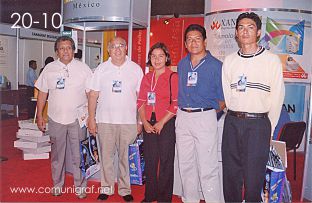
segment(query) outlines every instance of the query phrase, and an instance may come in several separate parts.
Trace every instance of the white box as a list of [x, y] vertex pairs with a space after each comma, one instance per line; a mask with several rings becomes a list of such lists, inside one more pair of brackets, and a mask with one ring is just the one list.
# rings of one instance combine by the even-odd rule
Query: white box
[[35, 154], [46, 153], [51, 151], [51, 145], [46, 145], [48, 146], [45, 146], [34, 149], [19, 147], [17, 148], [23, 151], [25, 153]]
[[19, 120], [18, 123], [20, 128], [30, 129], [37, 130], [38, 130], [38, 128], [36, 123], [33, 123], [33, 119], [29, 119], [31, 120]]
[[19, 147], [22, 148], [26, 148], [35, 149], [41, 147], [50, 145], [50, 143], [48, 142], [38, 143], [26, 141], [21, 140], [17, 140], [15, 141], [14, 142], [14, 147], [19, 148]]
[[23, 158], [24, 160], [28, 160], [43, 159], [49, 159], [49, 153], [31, 154], [33, 153], [23, 153]]
[[40, 143], [44, 142], [48, 142], [50, 141], [50, 137], [46, 135], [40, 137], [32, 136], [28, 136], [18, 135], [17, 133], [17, 138], [20, 138], [21, 140], [33, 142]]
[[[26, 129], [39, 130], [36, 123], [33, 123], [33, 119], [28, 119], [30, 120], [19, 120], [18, 123], [20, 128], [22, 129]], [[48, 123], [46, 126], [46, 129], [48, 129]]]
[[29, 136], [36, 137], [40, 137], [44, 136], [44, 133], [43, 132], [38, 130], [24, 129], [19, 129], [17, 133], [17, 137], [20, 136]]

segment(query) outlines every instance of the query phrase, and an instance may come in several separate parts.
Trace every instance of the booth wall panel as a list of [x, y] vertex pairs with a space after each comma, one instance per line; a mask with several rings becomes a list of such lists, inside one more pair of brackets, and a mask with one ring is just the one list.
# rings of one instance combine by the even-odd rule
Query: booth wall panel
[[[20, 60], [19, 71], [20, 74], [19, 79], [20, 84], [26, 84], [27, 73], [29, 66], [29, 62], [30, 60], [34, 60], [37, 61], [37, 67], [38, 67], [36, 71], [38, 76], [39, 74], [40, 69], [42, 66], [42, 41], [38, 40], [31, 40], [25, 39], [20, 41], [24, 41], [24, 45], [23, 47], [19, 47], [21, 48], [20, 51], [22, 51], [22, 55], [20, 52], [20, 56], [24, 57]], [[23, 74], [23, 78], [22, 76], [21, 74]]]
[[3, 48], [8, 50], [2, 50], [6, 53], [2, 53], [1, 56], [1, 60], [3, 60], [2, 64], [0, 64], [0, 73], [1, 75], [5, 75], [11, 83], [12, 90], [17, 88], [16, 85], [16, 37], [6, 36], [0, 35], [0, 41], [6, 43], [5, 48]]
[[55, 59], [57, 59], [56, 52], [55, 54], [54, 47], [54, 42], [44, 41], [42, 41], [43, 45], [42, 59], [41, 63], [43, 64], [39, 67], [38, 68], [40, 72], [40, 69], [44, 66], [44, 62], [46, 58], [50, 56], [54, 58]]

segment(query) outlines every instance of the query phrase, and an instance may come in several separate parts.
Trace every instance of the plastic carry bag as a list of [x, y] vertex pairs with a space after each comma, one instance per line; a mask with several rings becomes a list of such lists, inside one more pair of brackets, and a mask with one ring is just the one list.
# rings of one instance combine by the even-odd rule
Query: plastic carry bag
[[269, 158], [267, 164], [266, 168], [266, 173], [264, 187], [262, 194], [263, 202], [276, 203], [278, 203], [283, 202], [284, 184], [286, 177], [285, 168], [281, 159], [279, 155], [273, 146], [270, 146]]
[[143, 185], [145, 181], [145, 177], [144, 172], [145, 163], [143, 155], [143, 139], [139, 138], [137, 138], [133, 144], [129, 145], [129, 165], [130, 179], [130, 183], [136, 185]]
[[89, 133], [88, 133], [88, 137], [80, 143], [80, 150], [81, 160], [80, 167], [82, 171], [83, 176], [87, 179], [100, 170], [99, 157], [99, 153], [97, 145], [96, 137], [92, 136], [89, 135]]

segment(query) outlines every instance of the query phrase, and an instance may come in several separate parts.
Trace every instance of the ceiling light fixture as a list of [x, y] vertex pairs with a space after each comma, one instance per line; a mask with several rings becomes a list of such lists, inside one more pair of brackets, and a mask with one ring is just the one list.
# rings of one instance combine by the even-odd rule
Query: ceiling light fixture
[[172, 17], [168, 18], [163, 21], [164, 24], [167, 25], [169, 24], [171, 19], [174, 18], [179, 18], [179, 14], [178, 13], [174, 13]]

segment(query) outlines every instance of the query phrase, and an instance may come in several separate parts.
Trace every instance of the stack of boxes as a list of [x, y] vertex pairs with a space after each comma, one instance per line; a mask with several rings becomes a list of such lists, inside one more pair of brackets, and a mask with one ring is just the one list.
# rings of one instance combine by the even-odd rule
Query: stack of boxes
[[36, 124], [36, 123], [31, 122], [34, 120], [21, 120], [23, 121], [18, 121], [19, 123], [19, 128], [20, 128], [17, 133], [17, 138], [19, 138], [18, 140], [14, 141], [14, 147], [15, 147], [23, 151], [23, 159], [25, 160], [42, 159], [48, 159], [49, 157], [49, 152], [51, 151], [51, 147], [50, 138], [47, 131], [44, 133], [39, 130]]

